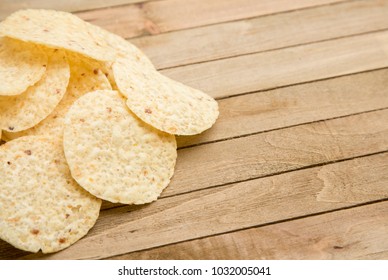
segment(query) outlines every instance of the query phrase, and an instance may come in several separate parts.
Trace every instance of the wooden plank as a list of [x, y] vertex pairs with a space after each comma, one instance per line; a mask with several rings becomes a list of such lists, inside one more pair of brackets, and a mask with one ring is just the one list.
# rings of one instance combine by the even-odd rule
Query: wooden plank
[[271, 50], [336, 38], [388, 28], [388, 0], [373, 0], [371, 1], [363, 1], [347, 2], [335, 5], [331, 5], [280, 14], [276, 15], [214, 25], [198, 28], [167, 33], [154, 36], [146, 36], [130, 40], [145, 52], [159, 69], [218, 59], [246, 54]]
[[36, 0], [2, 0], [0, 14], [0, 20], [4, 18], [13, 12], [22, 9], [30, 8], [49, 9], [60, 10], [69, 12], [82, 11], [120, 5], [127, 4], [145, 2], [151, 0], [108, 0], [110, 1], [102, 0], [74, 0], [58, 1]]
[[[178, 150], [178, 159], [174, 176], [168, 188], [162, 193], [161, 197], [166, 197], [249, 179], [266, 176], [322, 163], [388, 150], [388, 127], [383, 120], [388, 119], [388, 109], [383, 111], [373, 112], [337, 119], [303, 125], [226, 141], [195, 147]], [[336, 199], [329, 196], [330, 189], [319, 196], [323, 200]], [[121, 205], [104, 202], [103, 209], [107, 209]], [[383, 91], [386, 100], [386, 91]], [[365, 142], [366, 137], [369, 142]]]
[[258, 0], [216, 0], [212, 1], [204, 0], [166, 0], [149, 2], [139, 5], [131, 5], [109, 8], [111, 9], [89, 11], [76, 13], [82, 18], [115, 33], [127, 38], [149, 34], [157, 34], [177, 30], [242, 19], [272, 14], [276, 13], [334, 3], [342, 2], [345, 0], [296, 0], [292, 1], [284, 0], [279, 0], [275, 2], [270, 0], [256, 1]]
[[[95, 227], [90, 234], [69, 248], [55, 254], [42, 257], [48, 259], [78, 258], [76, 259], [104, 258], [145, 249], [237, 230], [273, 222], [356, 205], [355, 201], [350, 203], [346, 198], [343, 202], [327, 202], [317, 200], [317, 193], [325, 187], [326, 182], [325, 178], [333, 173], [337, 175], [336, 186], [349, 185], [361, 190], [365, 185], [371, 194], [378, 190], [377, 199], [388, 199], [387, 187], [388, 153], [376, 155], [328, 165], [283, 174], [203, 191], [199, 198], [197, 193], [184, 195], [185, 201], [170, 204], [165, 208], [160, 208], [150, 214], [140, 212], [151, 212], [147, 208], [158, 208], [159, 200], [135, 212], [138, 218], [131, 217], [134, 212], [121, 209], [114, 209], [103, 212]], [[360, 195], [361, 202], [365, 202], [369, 199]], [[106, 227], [103, 223], [109, 223], [111, 227]], [[385, 190], [384, 196], [379, 190]], [[174, 200], [176, 196], [167, 199]], [[196, 198], [189, 198], [192, 194]], [[98, 228], [102, 225], [104, 230]], [[29, 257], [34, 258], [39, 255]]]
[[356, 259], [365, 260], [388, 260], [388, 251], [386, 250], [383, 251], [375, 253], [367, 254], [369, 255], [362, 256]]
[[179, 150], [177, 163], [174, 176], [168, 188], [163, 192], [161, 196], [169, 196], [192, 191], [254, 178], [297, 169], [312, 165], [354, 157], [388, 150], [388, 128], [386, 120], [388, 119], [388, 110], [373, 112], [293, 127], [205, 145]]
[[154, 249], [117, 256], [111, 259], [358, 259], [387, 259], [388, 253], [388, 201], [350, 209], [267, 226], [240, 231], [181, 243]]
[[231, 96], [238, 94], [263, 90], [343, 75], [381, 68], [388, 66], [388, 31], [359, 36], [339, 39], [262, 53], [242, 56], [163, 70], [162, 73], [174, 79], [204, 91], [216, 98]]
[[209, 130], [199, 135], [187, 137], [178, 137], [178, 146], [183, 147], [203, 143], [285, 127], [310, 122], [358, 113], [388, 107], [387, 89], [388, 85], [388, 69], [374, 71], [321, 81], [261, 92], [219, 100], [220, 115], [215, 125]]
[[[106, 219], [102, 218], [88, 236], [107, 234], [118, 225], [137, 219], [142, 220], [148, 213], [151, 217], [163, 211], [164, 207], [173, 208], [178, 205], [186, 205], [187, 198], [201, 200], [203, 196], [213, 194], [220, 199], [228, 199], [219, 190], [225, 187], [214, 188], [214, 186], [266, 176], [318, 164], [322, 164], [336, 160], [359, 156], [370, 153], [377, 153], [388, 149], [388, 128], [384, 120], [388, 119], [388, 110], [382, 110], [358, 115], [299, 126], [227, 141], [180, 150], [175, 175], [170, 185], [162, 195], [163, 199], [149, 205], [122, 207], [102, 212], [102, 217], [108, 215]], [[361, 203], [367, 201], [380, 199], [382, 195], [386, 193], [387, 166], [376, 166], [371, 169], [358, 164], [358, 169], [341, 169], [336, 173], [334, 168], [320, 170], [318, 177], [312, 182], [314, 186], [320, 180], [319, 189], [314, 189], [314, 202], [321, 204], [335, 206], [352, 203]], [[276, 193], [277, 187], [272, 187], [261, 183], [262, 181], [253, 180], [248, 182], [234, 185], [245, 189], [246, 184], [253, 187], [263, 186], [266, 191], [271, 189]], [[336, 202], [320, 197], [320, 191], [328, 192], [327, 186], [332, 188], [334, 194], [341, 195]], [[10, 250], [9, 246], [0, 243], [0, 256], [8, 256], [21, 253]], [[300, 203], [300, 198], [291, 196], [293, 188], [298, 186], [298, 182], [290, 184], [288, 191], [292, 205]], [[336, 186], [351, 186], [351, 196], [335, 190]], [[310, 184], [312, 179], [301, 175], [294, 175], [306, 184]], [[305, 174], [294, 171], [278, 176], [294, 176], [289, 174]], [[256, 194], [260, 201], [266, 201], [266, 195], [261, 196]], [[133, 213], [129, 220], [125, 214], [129, 211]], [[232, 198], [241, 197], [237, 191]], [[388, 153], [385, 158], [385, 164], [388, 164]], [[270, 181], [275, 177], [269, 177], [264, 179]], [[186, 195], [170, 196], [190, 192]], [[244, 215], [237, 206], [236, 211]], [[200, 192], [194, 190], [209, 188]], [[280, 218], [285, 213], [279, 213]], [[375, 174], [380, 172], [385, 175]], [[364, 186], [369, 186], [365, 191]], [[246, 201], [243, 196], [241, 201]]]

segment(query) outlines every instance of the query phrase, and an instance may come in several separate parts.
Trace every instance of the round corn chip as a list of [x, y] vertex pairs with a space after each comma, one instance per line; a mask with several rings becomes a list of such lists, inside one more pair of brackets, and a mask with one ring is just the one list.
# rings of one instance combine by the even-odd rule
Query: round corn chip
[[107, 44], [101, 34], [93, 31], [97, 30], [94, 26], [69, 13], [51, 10], [33, 9], [27, 9], [18, 11], [12, 14], [0, 23], [0, 34], [21, 40], [45, 45], [50, 47], [59, 48], [70, 50], [101, 61], [115, 61], [116, 52]]
[[94, 91], [83, 96], [74, 103], [66, 116], [64, 135], [64, 150], [73, 178], [84, 188], [95, 196], [109, 201], [130, 204], [140, 204], [154, 201], [168, 184], [173, 173], [177, 155], [175, 136], [161, 132], [144, 123], [129, 111], [122, 97], [115, 91], [105, 91]]
[[29, 129], [15, 133], [9, 132], [4, 132], [4, 138], [9, 140], [28, 135], [41, 135], [54, 136], [59, 138], [63, 138], [63, 131], [65, 115], [71, 106], [78, 98], [87, 93], [96, 90], [110, 90], [111, 86], [107, 78], [100, 68], [100, 64], [96, 62], [78, 55], [70, 54], [68, 56], [71, 74], [69, 84], [66, 92], [63, 98], [51, 114], [45, 119], [35, 126]]
[[0, 86], [0, 96], [7, 96], [18, 95], [25, 91], [29, 86], [33, 85], [40, 80], [45, 72], [48, 58], [44, 51], [38, 46], [34, 44], [31, 44], [5, 37], [0, 37], [0, 75], [1, 79]]
[[8, 142], [0, 147], [0, 238], [20, 249], [33, 252], [41, 250], [44, 254], [61, 250], [71, 245], [84, 236], [95, 223], [99, 215], [101, 201], [91, 195], [79, 186], [72, 178], [63, 153], [62, 145], [54, 138], [38, 136], [27, 136]]
[[130, 61], [124, 58], [116, 61], [113, 65], [113, 72], [116, 83], [121, 93], [128, 98], [127, 103], [129, 109], [145, 122], [160, 130], [173, 134], [182, 135], [190, 135], [197, 134], [211, 127], [215, 122], [219, 114], [217, 102], [213, 98], [198, 90], [194, 89], [172, 80], [164, 76], [152, 69], [135, 65]]
[[70, 73], [68, 64], [65, 53], [59, 50], [50, 50], [50, 55], [46, 71], [41, 80], [37, 83], [29, 88], [22, 94], [15, 96], [0, 96], [0, 128], [5, 131], [16, 132], [27, 129], [35, 125], [48, 116], [53, 111], [64, 95], [68, 84]]

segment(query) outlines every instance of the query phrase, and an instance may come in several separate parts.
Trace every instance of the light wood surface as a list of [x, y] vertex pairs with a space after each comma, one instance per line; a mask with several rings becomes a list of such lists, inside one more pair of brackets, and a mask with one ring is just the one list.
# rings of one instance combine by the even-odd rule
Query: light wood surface
[[134, 37], [149, 34], [156, 34], [218, 23], [266, 15], [316, 6], [333, 3], [342, 2], [345, 0], [293, 0], [295, 1], [281, 0], [274, 1], [268, 0], [259, 1], [255, 0], [215, 0], [211, 1], [205, 0], [164, 0], [162, 1], [153, 1], [147, 2], [141, 5], [130, 5], [115, 7], [105, 10], [94, 10], [77, 13], [80, 17], [105, 28], [126, 38]]
[[384, 237], [388, 229], [388, 201], [376, 204], [363, 206], [310, 217], [277, 224], [264, 226], [206, 238], [189, 241], [154, 249], [126, 254], [115, 257], [112, 259], [345, 259], [349, 258], [364, 259], [388, 259], [388, 239]]
[[20, 7], [51, 8], [73, 11], [82, 18], [128, 38], [146, 52], [162, 73], [184, 83], [203, 90], [219, 100], [220, 116], [214, 127], [199, 136], [178, 137], [178, 160], [175, 174], [170, 185], [156, 202], [140, 206], [128, 206], [104, 202], [99, 220], [88, 235], [66, 250], [51, 255], [31, 254], [16, 249], [0, 240], [0, 259], [55, 259], [388, 259], [388, 0], [353, 1], [325, 0], [270, 1], [240, 0], [166, 0], [148, 1], [126, 0], [102, 1], [12, 1], [6, 0], [1, 3], [0, 19]]
[[166, 75], [176, 80], [207, 92], [214, 97], [223, 98], [243, 93], [270, 89], [284, 86], [312, 81], [379, 68], [388, 67], [388, 30], [369, 34], [327, 41], [260, 53], [247, 55], [173, 68], [160, 71]]
[[377, 0], [369, 1], [353, 1], [319, 7], [311, 9], [305, 9], [292, 12], [273, 15], [211, 25], [205, 27], [166, 33], [154, 36], [144, 36], [130, 40], [142, 49], [151, 59], [158, 68], [164, 68], [173, 67], [212, 60], [277, 49], [365, 33], [388, 28], [388, 3]]
[[94, 9], [109, 7], [119, 5], [123, 5], [128, 4], [145, 2], [150, 0], [92, 0], [66, 0], [62, 1], [42, 0], [1, 0], [0, 19], [3, 19], [11, 13], [18, 10], [23, 9], [31, 8], [36, 9], [49, 9], [60, 10], [69, 12], [73, 12]]

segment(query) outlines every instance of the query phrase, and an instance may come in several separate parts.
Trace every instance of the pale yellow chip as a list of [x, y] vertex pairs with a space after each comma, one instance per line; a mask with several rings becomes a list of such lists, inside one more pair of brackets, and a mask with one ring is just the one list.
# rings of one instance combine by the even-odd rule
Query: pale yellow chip
[[117, 91], [96, 91], [84, 95], [73, 104], [66, 117], [64, 135], [64, 150], [73, 178], [84, 188], [95, 196], [109, 201], [130, 204], [140, 204], [154, 201], [168, 184], [173, 173], [177, 155], [175, 137], [157, 130], [141, 121], [127, 108], [123, 99]]
[[155, 69], [155, 67], [146, 55], [134, 45], [128, 41], [121, 37], [115, 34], [106, 31], [98, 27], [93, 26], [94, 32], [101, 34], [101, 36], [108, 45], [112, 48], [116, 50], [116, 54], [117, 58], [124, 58], [142, 67], [146, 67], [151, 69]]
[[18, 95], [25, 91], [28, 87], [33, 85], [41, 79], [46, 70], [47, 62], [48, 58], [42, 48], [37, 45], [5, 37], [0, 37], [0, 96], [9, 96]]
[[51, 113], [61, 100], [65, 93], [69, 80], [70, 72], [68, 63], [66, 57], [65, 52], [60, 50], [49, 50], [49, 60], [47, 65], [47, 69], [41, 80], [33, 86], [29, 87], [24, 93], [16, 96], [0, 96], [0, 128], [5, 131], [16, 132], [30, 128], [37, 124]]
[[110, 90], [111, 86], [106, 76], [99, 67], [102, 66], [95, 61], [73, 54], [68, 54], [68, 56], [71, 72], [69, 84], [66, 92], [63, 98], [51, 114], [45, 119], [35, 126], [29, 129], [15, 133], [9, 132], [4, 132], [4, 138], [8, 140], [14, 139], [26, 135], [40, 135], [55, 136], [61, 139], [63, 135], [64, 119], [68, 110], [74, 102], [77, 99], [86, 93], [97, 90]]
[[[123, 38], [115, 34], [109, 32], [97, 26], [90, 25], [91, 33], [94, 34], [99, 34], [95, 36], [101, 39], [98, 40], [102, 40], [101, 44], [108, 45], [107, 51], [115, 50], [116, 55], [116, 59], [120, 58], [124, 58], [131, 63], [140, 67], [145, 67], [149, 69], [155, 69], [155, 67], [146, 55], [135, 46]], [[113, 72], [113, 62], [100, 62], [101, 68], [106, 74], [111, 84], [113, 89], [118, 90], [114, 77]]]
[[72, 178], [66, 162], [60, 142], [53, 138], [38, 136], [27, 136], [8, 142], [0, 147], [0, 238], [20, 249], [33, 252], [41, 251], [45, 253], [59, 251], [71, 245], [84, 236], [95, 223], [99, 215], [101, 201], [91, 195], [79, 186]]
[[99, 27], [86, 22], [72, 14], [64, 12], [51, 10], [33, 9], [28, 9], [15, 12], [5, 19], [0, 25], [0, 35], [7, 36], [28, 42], [32, 42], [56, 48], [62, 48], [68, 50], [73, 51], [100, 61], [108, 61], [113, 62], [118, 57], [125, 57], [137, 60], [150, 67], [154, 67], [148, 58], [136, 47], [124, 39]]
[[125, 58], [119, 58], [113, 65], [113, 72], [116, 83], [121, 93], [128, 98], [127, 103], [128, 107], [142, 120], [158, 129], [172, 134], [183, 135], [190, 135], [197, 134], [211, 127], [215, 122], [219, 114], [217, 102], [213, 98], [202, 92], [167, 78], [151, 68], [136, 64], [132, 61]]
[[51, 10], [31, 9], [27, 9], [18, 11], [12, 14], [0, 23], [0, 34], [21, 40], [45, 45], [50, 47], [59, 48], [70, 50], [101, 61], [115, 61], [116, 52], [105, 42], [102, 34], [95, 32], [99, 29], [94, 28], [92, 25], [69, 13]]

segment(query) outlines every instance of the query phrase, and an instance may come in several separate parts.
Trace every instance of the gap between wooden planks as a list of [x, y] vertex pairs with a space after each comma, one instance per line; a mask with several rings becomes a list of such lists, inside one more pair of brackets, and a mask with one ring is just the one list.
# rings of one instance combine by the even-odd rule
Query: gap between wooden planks
[[[260, 184], [261, 180], [273, 180], [273, 177], [259, 179], [255, 178], [291, 170], [364, 155], [370, 153], [377, 153], [388, 150], [388, 128], [379, 120], [388, 118], [388, 110], [384, 110], [332, 120], [261, 134], [260, 138], [254, 139], [240, 138], [235, 141], [250, 140], [239, 143], [230, 143], [234, 140], [197, 147], [194, 156], [180, 153], [180, 158], [191, 167], [180, 173], [179, 163], [173, 182], [162, 196], [174, 195], [188, 191], [191, 193], [162, 199], [152, 204], [139, 207], [122, 207], [102, 212], [101, 217], [96, 225], [84, 240], [94, 240], [95, 236], [107, 235], [107, 242], [113, 242], [109, 238], [111, 231], [118, 231], [128, 221], [138, 219], [141, 223], [148, 216], [153, 217], [164, 210], [166, 206], [174, 208], [182, 204], [182, 200], [201, 198], [207, 192], [211, 193], [216, 192], [221, 200], [226, 198], [220, 190], [226, 188]], [[386, 156], [381, 161], [386, 164], [374, 166], [364, 165], [357, 161], [357, 170], [347, 169], [335, 173], [333, 168], [326, 172], [320, 171], [324, 185], [316, 199], [327, 202], [335, 208], [342, 203], [361, 203], [366, 201], [377, 200], [388, 196], [385, 186], [385, 179], [388, 162]], [[295, 176], [286, 174], [294, 174], [305, 183], [310, 181], [310, 177], [303, 178], [298, 172], [307, 172], [307, 169], [287, 173], [277, 176]], [[249, 181], [213, 188], [221, 183], [232, 183], [237, 180], [249, 180]], [[244, 211], [245, 204], [240, 207], [236, 204], [233, 208], [236, 212]], [[255, 197], [263, 203], [266, 199], [258, 192]], [[211, 212], [214, 217], [223, 217], [221, 208], [219, 212]], [[65, 251], [77, 252], [77, 243]], [[191, 221], [189, 217], [183, 218], [174, 222], [186, 221], [181, 226]], [[347, 188], [335, 190], [336, 186], [351, 186], [351, 189]], [[135, 210], [130, 217], [125, 216], [129, 209]], [[290, 196], [294, 203], [299, 204], [299, 199]], [[137, 227], [133, 228], [129, 225], [130, 231], [137, 232]], [[293, 188], [289, 185], [288, 194], [292, 194]], [[373, 157], [375, 163], [380, 162], [378, 157]], [[279, 189], [274, 188], [274, 193], [282, 193]], [[206, 208], [194, 210], [203, 213]], [[205, 165], [204, 172], [198, 161]], [[132, 232], [125, 231], [122, 235], [126, 236]], [[245, 154], [254, 153], [243, 160]], [[210, 183], [205, 182], [207, 177], [212, 179]], [[207, 187], [211, 189], [192, 192]], [[192, 206], [188, 205], [187, 211], [191, 212]], [[200, 159], [206, 154], [206, 162]], [[160, 224], [160, 229], [164, 232], [164, 226]], [[234, 151], [229, 151], [228, 147], [233, 147]], [[168, 218], [159, 223], [168, 222]], [[59, 258], [65, 253], [58, 253]], [[231, 146], [217, 146], [223, 144]], [[185, 149], [181, 151], [190, 151], [190, 149]], [[212, 154], [217, 155], [209, 159]], [[100, 245], [101, 240], [95, 242]], [[85, 248], [78, 248], [82, 252]], [[203, 151], [199, 148], [208, 148]], [[216, 173], [215, 179], [211, 178]], [[169, 216], [169, 212], [163, 215]], [[204, 180], [205, 185], [201, 184]]]
[[388, 1], [374, 0], [370, 1], [354, 1], [316, 7], [269, 16], [218, 24], [209, 26], [178, 31], [157, 35], [139, 37], [130, 41], [142, 49], [159, 69], [173, 67], [253, 53], [262, 52], [331, 39], [365, 33], [388, 28]]
[[[120, 208], [102, 212], [95, 228], [84, 238], [69, 248], [55, 254], [43, 256], [35, 255], [30, 258], [41, 257], [47, 259], [78, 258], [104, 258], [159, 246], [242, 229], [282, 220], [319, 213], [352, 206], [370, 201], [372, 195], [376, 200], [387, 199], [388, 195], [386, 188], [387, 183], [388, 153], [379, 154], [283, 174], [189, 194], [177, 197], [166, 198], [133, 212]], [[333, 196], [330, 200], [320, 198], [319, 194], [326, 189], [334, 189]], [[342, 186], [348, 186], [341, 193], [335, 191]], [[356, 200], [353, 194], [358, 194]]]
[[185, 149], [179, 151], [175, 174], [168, 188], [163, 192], [161, 196], [169, 196], [182, 193], [259, 177], [281, 172], [293, 170], [307, 166], [332, 161], [388, 150], [388, 129], [387, 124], [384, 120], [388, 119], [388, 110], [383, 110], [293, 127], [201, 146]]
[[[211, 144], [179, 150], [177, 163], [174, 176], [167, 189], [162, 193], [161, 197], [167, 197], [233, 183], [239, 181], [244, 181], [321, 164], [388, 150], [388, 127], [383, 120], [388, 119], [388, 109], [384, 110], [366, 113], [292, 127]], [[105, 202], [102, 209], [108, 209], [117, 205]]]
[[388, 240], [386, 236], [388, 232], [388, 201], [368, 205], [305, 218], [291, 221], [214, 236], [132, 253], [121, 255], [109, 259], [247, 259], [388, 259]]
[[11, 13], [21, 9], [31, 8], [38, 9], [52, 9], [64, 11], [71, 12], [95, 9], [102, 8], [107, 8], [112, 6], [144, 2], [151, 1], [149, 0], [108, 0], [110, 1], [102, 0], [70, 0], [62, 1], [40, 0], [1, 0], [0, 20], [5, 18]]
[[170, 31], [190, 28], [212, 24], [266, 15], [334, 3], [343, 2], [345, 0], [279, 0], [275, 2], [270, 0], [264, 0], [260, 1], [254, 0], [216, 0], [212, 1], [204, 0], [166, 0], [162, 1], [157, 1], [147, 2], [141, 5], [131, 5], [115, 7], [108, 9], [95, 10], [77, 13], [81, 18], [115, 33], [126, 38], [150, 34], [157, 34]]
[[[388, 37], [386, 32], [380, 32], [372, 34], [341, 39], [257, 54], [248, 55], [171, 69], [162, 72], [180, 81], [201, 89], [215, 97], [222, 98], [233, 95], [309, 81], [374, 69], [387, 66], [387, 60]], [[371, 20], [370, 29], [381, 28], [385, 23], [378, 12], [374, 12], [373, 17], [380, 20]], [[379, 11], [377, 2], [368, 6], [371, 11]], [[385, 9], [387, 1], [383, 1], [381, 6]], [[360, 14], [358, 9], [354, 14]]]
[[353, 37], [339, 39], [262, 53], [248, 55], [174, 68], [160, 71], [165, 75], [186, 84], [202, 90], [217, 98], [223, 98], [244, 93], [296, 84], [364, 71], [388, 66], [388, 31], [384, 31]]
[[388, 69], [373, 71], [308, 83], [244, 95], [219, 100], [220, 114], [219, 118], [213, 128], [199, 135], [187, 137], [177, 137], [179, 148], [218, 141], [285, 127], [358, 113], [377, 109], [388, 108], [387, 90], [388, 86]]

